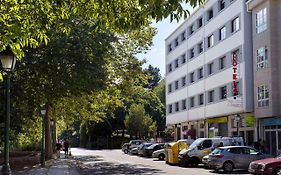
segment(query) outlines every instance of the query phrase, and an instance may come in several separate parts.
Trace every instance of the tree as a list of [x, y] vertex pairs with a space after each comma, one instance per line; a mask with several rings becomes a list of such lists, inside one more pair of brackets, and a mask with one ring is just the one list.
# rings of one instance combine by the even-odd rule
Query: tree
[[156, 67], [154, 67], [151, 65], [149, 65], [148, 68], [147, 68], [143, 71], [149, 76], [148, 80], [148, 84], [144, 87], [147, 88], [152, 89], [156, 86], [157, 86], [160, 80], [161, 80], [160, 69]]
[[125, 125], [131, 136], [134, 136], [142, 138], [142, 137], [153, 136], [156, 130], [156, 125], [155, 123], [149, 115], [145, 113], [144, 106], [140, 104], [132, 104], [130, 108], [129, 109], [129, 113], [125, 118]]
[[171, 20], [175, 19], [178, 20], [182, 16], [186, 17], [190, 13], [182, 7], [181, 2], [190, 3], [192, 7], [202, 4], [205, 0], [177, 0], [173, 1], [159, 0], [117, 0], [107, 2], [103, 1], [73, 0], [64, 1], [60, 0], [52, 1], [54, 0], [2, 0], [1, 3], [0, 14], [3, 14], [0, 18], [1, 29], [0, 32], [0, 51], [4, 50], [8, 44], [12, 49], [18, 58], [22, 58], [24, 55], [23, 48], [27, 47], [36, 48], [40, 46], [43, 41], [46, 45], [51, 37], [49, 32], [53, 27], [65, 33], [69, 32], [68, 19], [74, 15], [79, 16], [82, 18], [89, 18], [93, 19], [101, 26], [122, 33], [147, 25], [153, 19], [159, 21], [170, 16]]

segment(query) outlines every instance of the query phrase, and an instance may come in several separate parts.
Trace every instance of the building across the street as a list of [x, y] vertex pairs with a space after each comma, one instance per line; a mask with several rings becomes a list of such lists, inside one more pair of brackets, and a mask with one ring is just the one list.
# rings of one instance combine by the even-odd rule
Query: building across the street
[[254, 110], [255, 114], [257, 130], [257, 137], [264, 140], [266, 151], [274, 155], [281, 153], [281, 80], [281, 5], [281, 0], [249, 0], [247, 3], [248, 11], [252, 12], [252, 21], [253, 51], [253, 60], [254, 82], [253, 93], [254, 91], [254, 102], [255, 106]]
[[253, 86], [254, 82], [253, 73], [252, 28], [251, 13], [247, 11], [247, 6], [245, 1], [235, 0], [209, 0], [203, 6], [199, 8], [179, 27], [165, 40], [166, 46], [166, 120], [166, 126], [175, 127], [176, 139], [188, 137], [193, 137], [234, 136], [238, 135], [244, 137], [247, 144], [250, 145], [254, 142], [254, 97]]

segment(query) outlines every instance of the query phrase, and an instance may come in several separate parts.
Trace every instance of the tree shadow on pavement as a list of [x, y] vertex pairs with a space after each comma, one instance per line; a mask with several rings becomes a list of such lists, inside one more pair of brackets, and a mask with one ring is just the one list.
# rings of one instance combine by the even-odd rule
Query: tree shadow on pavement
[[88, 174], [95, 175], [119, 175], [138, 174], [146, 175], [157, 174], [161, 174], [162, 170], [152, 168], [148, 167], [145, 167], [142, 165], [139, 166], [134, 164], [117, 164], [106, 162], [99, 162], [92, 164], [84, 165], [81, 167], [79, 167], [79, 170], [80, 174], [84, 175]]

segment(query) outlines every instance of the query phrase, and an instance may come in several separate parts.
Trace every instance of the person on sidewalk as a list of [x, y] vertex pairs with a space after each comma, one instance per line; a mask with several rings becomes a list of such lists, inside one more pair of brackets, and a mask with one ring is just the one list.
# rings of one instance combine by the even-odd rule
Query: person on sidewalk
[[64, 145], [65, 157], [66, 158], [68, 158], [68, 155], [70, 143], [69, 143], [68, 139], [65, 139], [63, 145]]
[[58, 139], [58, 143], [57, 141], [56, 145], [57, 157], [60, 158], [60, 151], [62, 147], [62, 145]]

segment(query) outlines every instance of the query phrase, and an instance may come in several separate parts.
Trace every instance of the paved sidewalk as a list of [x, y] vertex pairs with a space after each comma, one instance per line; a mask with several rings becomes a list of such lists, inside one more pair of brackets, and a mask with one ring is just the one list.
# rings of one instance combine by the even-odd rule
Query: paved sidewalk
[[28, 175], [79, 175], [79, 174], [75, 168], [71, 166], [70, 160], [63, 158], [59, 159], [58, 159], [51, 161], [53, 162], [46, 162], [46, 167], [39, 167], [28, 171], [22, 172], [12, 172], [13, 175], [23, 175], [21, 174]]

